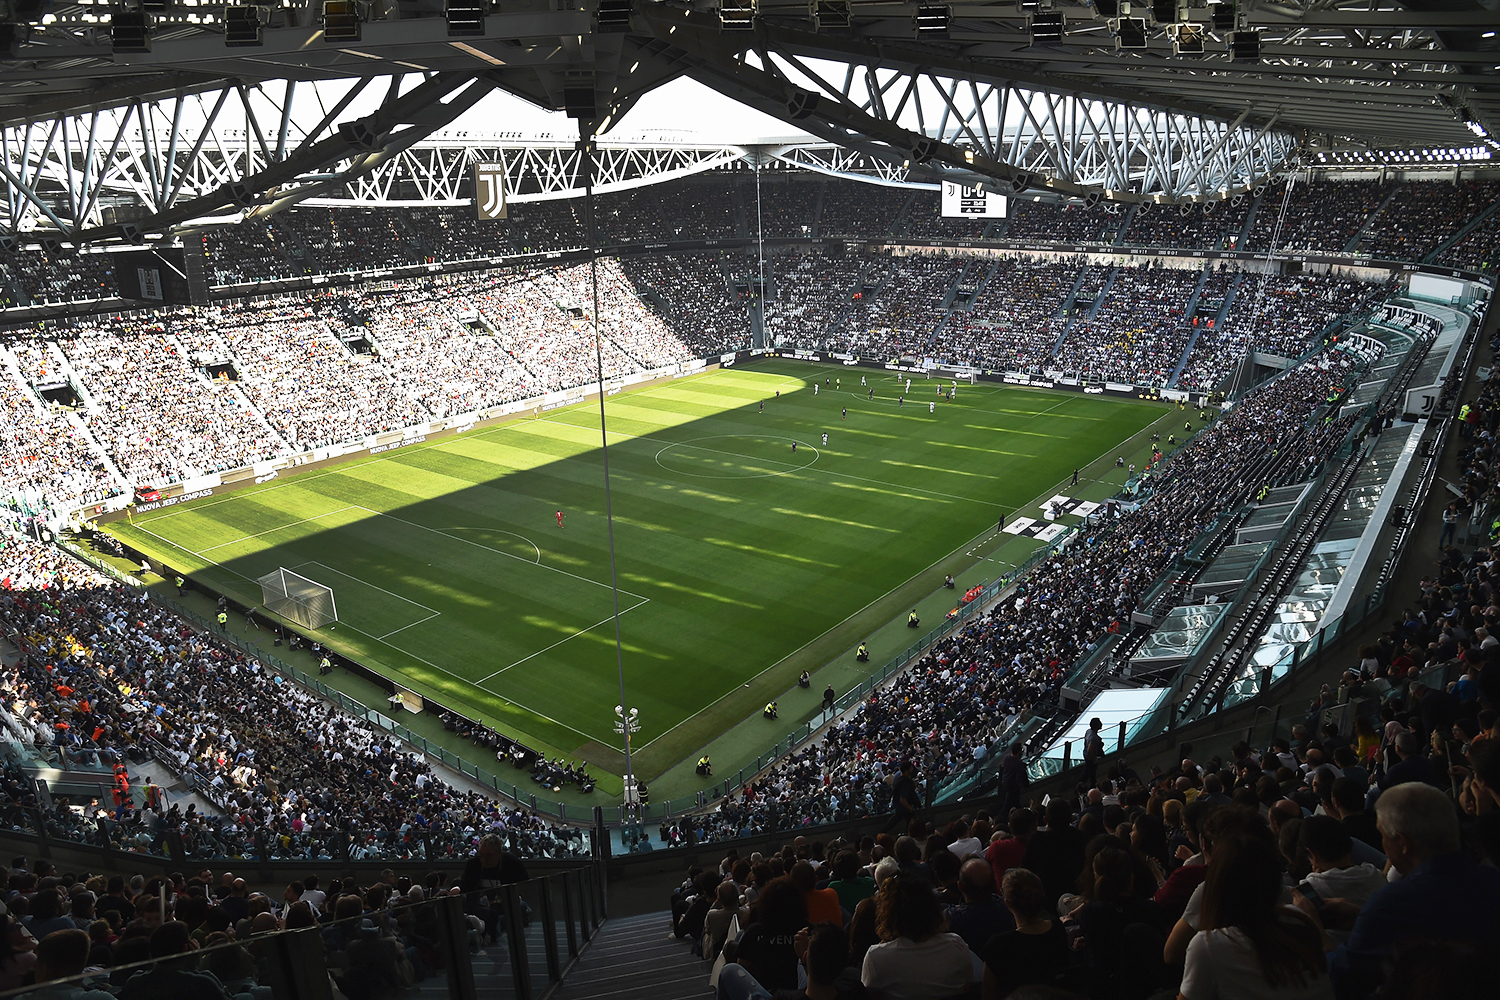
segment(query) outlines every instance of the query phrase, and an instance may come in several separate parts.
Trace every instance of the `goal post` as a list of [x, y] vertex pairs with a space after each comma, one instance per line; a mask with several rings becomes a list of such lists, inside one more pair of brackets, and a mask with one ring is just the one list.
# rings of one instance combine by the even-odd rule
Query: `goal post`
[[263, 595], [263, 604], [266, 609], [306, 628], [317, 629], [338, 620], [336, 606], [332, 589], [284, 568], [279, 569], [258, 579]]

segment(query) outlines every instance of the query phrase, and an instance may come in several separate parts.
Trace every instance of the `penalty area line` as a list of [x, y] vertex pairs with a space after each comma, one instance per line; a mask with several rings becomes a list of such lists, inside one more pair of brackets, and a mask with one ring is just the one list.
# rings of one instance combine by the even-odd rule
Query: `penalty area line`
[[[477, 686], [510, 669], [545, 653], [556, 647], [598, 627], [614, 620], [614, 613], [594, 624], [579, 630], [559, 640], [485, 676], [473, 682]], [[621, 616], [640, 607], [649, 602], [649, 598], [643, 598], [636, 603], [620, 612]]]

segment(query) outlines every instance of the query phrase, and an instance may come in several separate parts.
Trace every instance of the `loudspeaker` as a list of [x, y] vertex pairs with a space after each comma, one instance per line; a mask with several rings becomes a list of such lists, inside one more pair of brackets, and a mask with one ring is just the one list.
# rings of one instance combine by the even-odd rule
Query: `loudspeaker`
[[563, 93], [565, 110], [568, 117], [579, 120], [594, 121], [598, 116], [594, 87], [592, 81], [585, 83], [576, 83], [565, 86]]
[[1086, 208], [1091, 210], [1098, 207], [1103, 202], [1103, 195], [1098, 192], [1092, 192], [1085, 198], [1084, 203]]
[[239, 181], [229, 185], [226, 191], [233, 205], [242, 208], [248, 208], [255, 204], [257, 195], [247, 182]]
[[787, 99], [786, 106], [789, 117], [795, 120], [803, 119], [810, 116], [817, 108], [821, 99], [818, 94], [798, 89]]
[[145, 244], [145, 233], [137, 223], [125, 223], [115, 226], [117, 236], [123, 241], [138, 244]]
[[936, 140], [929, 138], [923, 138], [914, 144], [909, 157], [912, 163], [917, 164], [925, 163], [932, 159], [938, 150], [939, 145]]
[[1018, 172], [1012, 176], [1010, 183], [1011, 189], [1013, 193], [1018, 194], [1032, 186], [1034, 182], [1034, 175], [1024, 172]]
[[1118, 0], [1094, 0], [1093, 6], [1095, 11], [1096, 16], [1106, 19], [1111, 19], [1119, 16], [1119, 4]]
[[357, 121], [341, 124], [338, 129], [340, 135], [354, 150], [362, 152], [370, 152], [379, 148], [382, 134], [377, 131], [372, 118], [365, 118]]

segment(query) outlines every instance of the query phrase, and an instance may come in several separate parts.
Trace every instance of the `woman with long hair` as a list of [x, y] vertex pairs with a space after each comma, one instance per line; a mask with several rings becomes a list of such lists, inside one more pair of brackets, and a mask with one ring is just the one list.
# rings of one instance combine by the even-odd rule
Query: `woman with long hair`
[[885, 880], [876, 895], [876, 928], [882, 942], [869, 948], [862, 963], [861, 980], [875, 1000], [933, 1000], [955, 996], [967, 990], [974, 978], [974, 963], [964, 939], [946, 930], [946, 921], [930, 881], [919, 875], [904, 871]]
[[1182, 1000], [1332, 1000], [1334, 990], [1326, 972], [1321, 931], [1295, 908], [1282, 904], [1281, 862], [1275, 846], [1265, 838], [1241, 836], [1216, 844], [1204, 887], [1202, 928], [1189, 942], [1180, 995]]

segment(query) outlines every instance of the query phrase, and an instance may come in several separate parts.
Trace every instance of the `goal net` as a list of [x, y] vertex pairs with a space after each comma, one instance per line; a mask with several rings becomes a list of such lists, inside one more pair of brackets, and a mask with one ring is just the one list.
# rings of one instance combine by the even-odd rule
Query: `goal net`
[[338, 620], [337, 612], [332, 589], [284, 568], [279, 569], [258, 579], [263, 593], [263, 604], [266, 609], [307, 628], [316, 629]]

